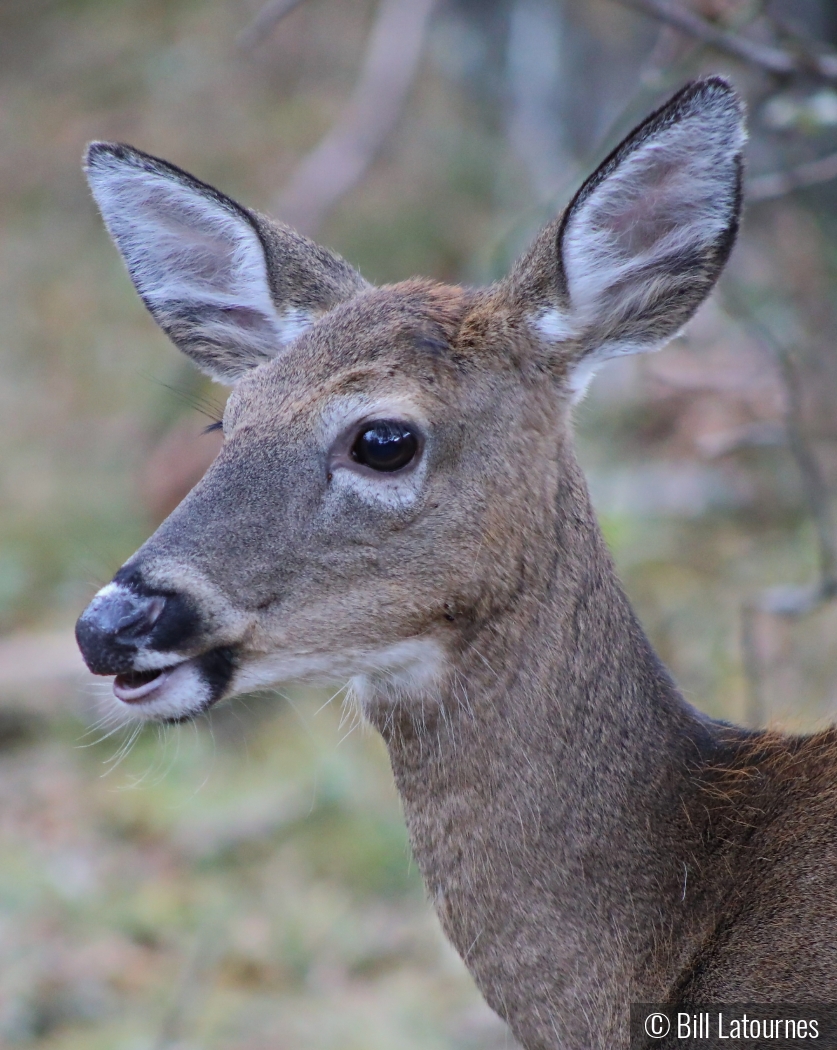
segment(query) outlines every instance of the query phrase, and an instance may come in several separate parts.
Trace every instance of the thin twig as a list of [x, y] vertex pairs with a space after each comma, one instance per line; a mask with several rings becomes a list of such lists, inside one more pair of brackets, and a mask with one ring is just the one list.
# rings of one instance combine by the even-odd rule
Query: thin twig
[[[775, 199], [797, 190], [829, 181], [837, 177], [837, 152], [785, 170], [754, 177], [746, 182], [746, 200], [753, 202]], [[744, 39], [729, 32], [720, 30], [708, 23], [704, 23], [694, 14], [678, 9], [676, 13], [658, 0], [616, 0], [624, 5], [658, 15], [665, 25], [673, 24], [680, 28], [686, 28], [683, 19], [701, 24], [700, 32], [693, 34], [709, 43], [718, 44], [717, 38], [719, 34], [726, 39], [733, 38], [740, 42]], [[833, 75], [837, 80], [837, 56], [812, 56], [816, 58], [833, 58], [835, 67]], [[704, 28], [710, 32], [711, 39], [704, 34]], [[643, 81], [650, 78], [643, 73]], [[666, 13], [665, 19], [661, 13], [664, 8]]]
[[397, 124], [417, 72], [429, 20], [437, 0], [382, 0], [356, 88], [341, 118], [297, 168], [289, 184], [274, 206], [275, 212], [286, 222], [303, 232], [313, 234], [339, 199], [359, 181]]
[[[740, 638], [743, 672], [747, 687], [746, 723], [754, 727], [763, 726], [766, 720], [765, 682], [759, 643], [759, 626], [765, 627], [764, 614], [797, 620], [837, 597], [837, 546], [829, 494], [825, 479], [804, 425], [801, 384], [795, 355], [790, 348], [775, 335], [771, 328], [761, 323], [744, 305], [739, 295], [731, 293], [727, 282], [725, 300], [727, 311], [750, 330], [757, 339], [771, 351], [777, 363], [784, 395], [784, 441], [796, 463], [812, 521], [816, 531], [819, 550], [819, 577], [809, 585], [769, 588], [745, 602], [741, 609]], [[767, 424], [763, 424], [762, 439], [767, 435]], [[770, 440], [778, 443], [775, 432]]]
[[829, 181], [837, 177], [837, 153], [833, 153], [819, 159], [796, 166], [785, 171], [754, 177], [748, 181], [746, 189], [746, 199], [750, 201], [761, 201], [775, 199], [799, 189]]
[[237, 45], [244, 51], [252, 50], [268, 36], [278, 23], [284, 17], [301, 4], [304, 0], [268, 0], [252, 21], [239, 35], [237, 39]]
[[662, 21], [708, 44], [777, 76], [808, 74], [828, 82], [837, 82], [837, 55], [812, 52], [806, 48], [793, 51], [761, 43], [743, 36], [736, 32], [720, 28], [691, 11], [665, 0], [616, 0], [621, 4]]
[[781, 423], [770, 421], [758, 421], [741, 425], [722, 432], [708, 435], [698, 440], [698, 445], [703, 455], [710, 460], [718, 459], [743, 450], [782, 447], [787, 446], [787, 436], [785, 428]]
[[787, 617], [800, 617], [837, 598], [837, 542], [828, 486], [806, 430], [804, 422], [801, 385], [796, 357], [792, 349], [777, 337], [771, 328], [763, 324], [743, 307], [737, 296], [730, 295], [728, 283], [725, 299], [728, 311], [749, 328], [755, 337], [771, 351], [777, 363], [785, 400], [785, 414], [784, 423], [787, 446], [797, 465], [804, 494], [817, 537], [819, 561], [818, 579], [809, 585], [801, 587], [776, 587], [764, 592], [756, 604], [763, 611]]
[[776, 351], [786, 393], [786, 425], [789, 448], [797, 463], [810, 512], [817, 533], [819, 549], [820, 589], [823, 600], [837, 596], [837, 549], [829, 491], [819, 463], [806, 434], [802, 412], [802, 399], [801, 386], [796, 356], [789, 348], [779, 344]]

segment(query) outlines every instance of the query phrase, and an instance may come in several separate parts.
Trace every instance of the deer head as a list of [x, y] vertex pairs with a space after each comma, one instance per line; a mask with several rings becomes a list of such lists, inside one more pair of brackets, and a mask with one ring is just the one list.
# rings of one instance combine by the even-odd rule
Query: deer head
[[[87, 175], [96, 200], [142, 300], [173, 342], [210, 376], [233, 387], [223, 418], [224, 448], [201, 482], [93, 600], [76, 625], [79, 644], [91, 672], [114, 676], [116, 702], [138, 718], [176, 720], [195, 715], [226, 696], [291, 679], [352, 680], [366, 707], [431, 704], [474, 623], [508, 607], [540, 570], [537, 553], [555, 548], [555, 493], [577, 474], [568, 429], [572, 408], [600, 364], [612, 356], [657, 350], [678, 333], [710, 291], [731, 250], [740, 217], [742, 107], [727, 82], [715, 77], [689, 85], [636, 129], [583, 185], [561, 217], [545, 228], [507, 279], [476, 291], [416, 280], [375, 289], [335, 254], [240, 205], [172, 165], [126, 146], [94, 142], [87, 155]], [[562, 543], [583, 542], [568, 522]]]

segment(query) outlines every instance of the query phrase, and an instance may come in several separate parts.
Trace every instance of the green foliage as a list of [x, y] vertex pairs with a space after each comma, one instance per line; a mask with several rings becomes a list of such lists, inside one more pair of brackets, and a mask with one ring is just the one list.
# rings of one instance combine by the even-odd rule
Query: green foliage
[[123, 734], [89, 746], [77, 721], [55, 724], [49, 737], [30, 747], [0, 753], [0, 853], [0, 913], [5, 919], [0, 950], [0, 1037], [4, 1045], [69, 1050], [76, 1047], [151, 1048], [181, 1039], [204, 1049], [271, 1045], [319, 1048], [475, 1048], [477, 1038], [499, 1034], [487, 1018], [471, 1021], [476, 992], [434, 925], [409, 850], [383, 746], [376, 737], [342, 726], [338, 700], [324, 709], [317, 693], [296, 693], [287, 701], [275, 696], [244, 701], [195, 726], [145, 731], [120, 762]]

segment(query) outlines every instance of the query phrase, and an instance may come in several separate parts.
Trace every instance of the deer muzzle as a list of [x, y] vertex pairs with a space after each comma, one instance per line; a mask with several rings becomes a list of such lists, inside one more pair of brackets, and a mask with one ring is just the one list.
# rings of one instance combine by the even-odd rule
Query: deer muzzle
[[137, 654], [148, 646], [154, 629], [166, 607], [166, 597], [161, 595], [141, 595], [111, 583], [95, 596], [76, 624], [76, 638], [85, 661], [91, 672], [98, 675], [114, 675], [134, 671]]
[[117, 700], [131, 707], [134, 716], [170, 720], [189, 717], [214, 703], [223, 693], [231, 678], [235, 663], [232, 650], [222, 646], [201, 651], [202, 623], [193, 603], [187, 598], [176, 593], [147, 593], [115, 580], [99, 591], [77, 622], [76, 638], [85, 661], [92, 674], [114, 676], [113, 691]]

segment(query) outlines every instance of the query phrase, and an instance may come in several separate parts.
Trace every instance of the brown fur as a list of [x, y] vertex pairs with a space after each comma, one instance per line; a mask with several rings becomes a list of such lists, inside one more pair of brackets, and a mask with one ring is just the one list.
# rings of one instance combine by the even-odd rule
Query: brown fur
[[[743, 731], [712, 720], [687, 705], [651, 648], [619, 584], [572, 447], [570, 402], [584, 363], [660, 345], [688, 319], [711, 288], [729, 252], [738, 220], [742, 113], [728, 85], [712, 80], [691, 86], [641, 126], [584, 186], [564, 217], [547, 229], [505, 282], [478, 292], [418, 280], [372, 290], [343, 263], [192, 182], [203, 215], [221, 207], [226, 239], [257, 221], [272, 302], [307, 310], [311, 324], [264, 364], [255, 350], [226, 407], [224, 449], [201, 483], [121, 571], [97, 608], [141, 609], [145, 595], [176, 597], [188, 613], [164, 645], [151, 628], [132, 658], [169, 657], [203, 699], [177, 695], [168, 707], [147, 703], [148, 717], [187, 717], [220, 697], [287, 676], [352, 678], [365, 713], [386, 741], [416, 857], [442, 924], [486, 998], [528, 1050], [609, 1050], [625, 1044], [630, 1001], [827, 1001], [837, 988], [837, 959], [831, 937], [837, 906], [837, 732], [801, 738]], [[387, 478], [363, 472], [347, 453], [364, 412], [408, 418], [425, 436], [419, 464]], [[131, 206], [130, 180], [189, 178], [159, 162], [102, 148], [102, 180], [119, 177], [119, 207]], [[202, 331], [201, 302], [166, 300], [162, 279], [145, 256], [137, 281], [157, 290], [151, 308], [176, 313]], [[235, 366], [182, 335], [203, 366], [239, 374], [247, 324], [237, 335]], [[101, 670], [99, 614], [90, 613], [80, 637]], [[136, 245], [113, 223], [130, 268]], [[645, 163], [649, 142], [666, 163]], [[602, 248], [593, 243], [602, 229], [612, 239]]]

